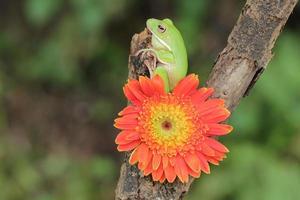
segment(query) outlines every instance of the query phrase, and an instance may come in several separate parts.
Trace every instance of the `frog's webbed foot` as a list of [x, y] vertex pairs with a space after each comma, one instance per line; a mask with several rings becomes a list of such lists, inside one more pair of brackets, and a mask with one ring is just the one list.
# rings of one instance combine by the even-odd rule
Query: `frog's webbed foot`
[[148, 69], [150, 74], [150, 77], [152, 77], [154, 76], [154, 72], [157, 66], [157, 58], [155, 52], [151, 49], [142, 49], [138, 51], [135, 54], [135, 56], [139, 56], [141, 53], [141, 59], [144, 63]]

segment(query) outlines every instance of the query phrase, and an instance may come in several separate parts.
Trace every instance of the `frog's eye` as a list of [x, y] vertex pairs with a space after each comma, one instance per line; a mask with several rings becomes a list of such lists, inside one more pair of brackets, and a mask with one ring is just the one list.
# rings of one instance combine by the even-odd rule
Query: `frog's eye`
[[164, 33], [166, 31], [166, 27], [165, 26], [160, 24], [159, 26], [158, 24], [158, 30], [160, 33]]

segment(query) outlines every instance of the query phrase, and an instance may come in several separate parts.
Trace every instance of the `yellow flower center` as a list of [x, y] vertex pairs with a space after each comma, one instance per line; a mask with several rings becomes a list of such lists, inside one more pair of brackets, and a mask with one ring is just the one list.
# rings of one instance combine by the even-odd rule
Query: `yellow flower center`
[[140, 131], [143, 141], [147, 143], [152, 150], [164, 155], [176, 155], [176, 153], [184, 153], [187, 151], [194, 150], [194, 145], [187, 145], [190, 144], [196, 144], [202, 136], [201, 131], [198, 131], [201, 124], [199, 124], [198, 114], [194, 106], [190, 101], [190, 99], [181, 99], [170, 94], [169, 94], [159, 99], [149, 99], [143, 104], [138, 127]]

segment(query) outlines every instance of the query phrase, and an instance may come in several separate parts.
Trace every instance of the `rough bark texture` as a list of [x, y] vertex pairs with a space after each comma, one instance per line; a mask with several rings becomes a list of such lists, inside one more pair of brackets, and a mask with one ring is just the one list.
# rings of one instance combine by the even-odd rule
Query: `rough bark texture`
[[[243, 8], [239, 18], [228, 39], [228, 44], [218, 57], [207, 82], [207, 85], [215, 89], [214, 97], [219, 97], [225, 99], [227, 107], [232, 111], [238, 104], [241, 98], [249, 93], [250, 90], [263, 72], [268, 63], [272, 57], [272, 49], [282, 29], [298, 0], [248, 0]], [[173, 184], [167, 183], [161, 184], [157, 182], [153, 182], [150, 176], [144, 177], [139, 171], [136, 166], [131, 166], [128, 162], [128, 152], [121, 167], [119, 180], [116, 191], [116, 200], [123, 200], [151, 199], [160, 200], [173, 200], [182, 199], [184, 194], [187, 192], [193, 179], [187, 184], [183, 184], [176, 180]], [[129, 60], [129, 79], [135, 79], [140, 75], [150, 75], [144, 64], [146, 62], [151, 62], [151, 56], [142, 61], [140, 57], [134, 56], [135, 52], [146, 47], [149, 47], [151, 38], [150, 34], [145, 30], [139, 34], [135, 34], [132, 39]]]

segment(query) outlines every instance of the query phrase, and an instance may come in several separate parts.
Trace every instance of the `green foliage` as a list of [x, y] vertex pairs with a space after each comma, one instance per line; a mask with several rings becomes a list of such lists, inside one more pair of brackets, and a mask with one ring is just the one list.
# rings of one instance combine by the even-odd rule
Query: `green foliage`
[[116, 179], [116, 164], [110, 159], [100, 156], [95, 156], [89, 160], [76, 158], [70, 155], [64, 154], [52, 154], [39, 156], [35, 155], [31, 148], [20, 145], [16, 149], [16, 145], [1, 137], [0, 154], [1, 161], [0, 170], [0, 185], [2, 189], [0, 191], [0, 199], [19, 200], [33, 200], [56, 199], [60, 200], [69, 199], [83, 200], [90, 199], [112, 199], [114, 183]]
[[231, 146], [231, 152], [228, 159], [224, 162], [221, 170], [217, 167], [212, 170], [212, 175], [202, 175], [202, 179], [199, 179], [193, 189], [191, 194], [189, 194], [187, 199], [191, 200], [201, 198], [208, 200], [229, 198], [230, 199], [244, 200], [253, 199], [266, 200], [297, 199], [300, 197], [298, 189], [300, 186], [299, 178], [300, 179], [299, 163], [294, 163], [286, 159], [284, 160], [279, 160], [274, 154], [264, 147], [245, 142], [245, 143]]
[[175, 2], [178, 4], [176, 5], [179, 20], [175, 22], [180, 30], [181, 30], [189, 53], [194, 53], [199, 47], [199, 43], [200, 45], [202, 41], [201, 36], [203, 27], [204, 17], [209, 13], [207, 13], [210, 2], [208, 1], [203, 1], [193, 0], [181, 1], [179, 0]]
[[47, 1], [33, 0], [27, 0], [25, 5], [25, 9], [26, 15], [31, 24], [38, 26], [41, 26], [46, 24], [57, 12], [60, 9], [63, 2], [64, 1], [56, 0]]

